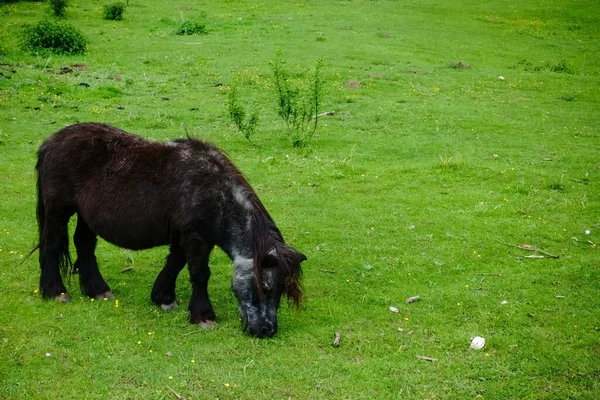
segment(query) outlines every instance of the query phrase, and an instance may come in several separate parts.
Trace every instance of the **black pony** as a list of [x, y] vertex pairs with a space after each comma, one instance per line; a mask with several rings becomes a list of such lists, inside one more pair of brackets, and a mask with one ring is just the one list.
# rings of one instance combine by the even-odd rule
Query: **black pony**
[[[299, 284], [302, 263], [307, 257], [286, 245], [278, 228], [242, 174], [225, 155], [214, 146], [195, 139], [184, 139], [163, 143], [151, 142], [108, 125], [95, 123], [82, 123], [63, 128], [46, 140], [39, 149], [36, 168], [38, 195], [37, 211], [41, 273], [40, 290], [43, 297], [69, 302], [61, 276], [68, 274], [70, 267], [79, 272], [81, 291], [92, 298], [113, 298], [109, 287], [100, 274], [95, 255], [97, 235], [118, 246], [135, 250], [164, 245], [170, 245], [170, 253], [154, 284], [151, 295], [152, 302], [165, 309], [176, 308], [175, 285], [177, 276], [187, 262], [192, 285], [192, 295], [189, 305], [190, 321], [203, 327], [215, 326], [215, 315], [206, 289], [211, 272], [208, 265], [209, 255], [215, 245], [221, 247], [234, 262], [232, 287], [237, 299], [245, 330], [257, 337], [270, 337], [277, 332], [277, 316], [281, 295], [285, 294], [298, 305], [302, 296]], [[78, 220], [74, 236], [77, 258], [73, 266], [69, 254], [68, 221], [75, 212]]]

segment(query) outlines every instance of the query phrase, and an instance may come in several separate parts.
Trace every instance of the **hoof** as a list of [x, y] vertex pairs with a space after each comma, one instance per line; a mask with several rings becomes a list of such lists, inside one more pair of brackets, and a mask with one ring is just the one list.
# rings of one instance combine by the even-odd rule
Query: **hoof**
[[166, 311], [173, 310], [175, 310], [178, 306], [176, 302], [174, 300], [172, 303], [168, 304], [162, 304], [161, 303], [160, 308]]
[[217, 324], [215, 321], [209, 320], [205, 320], [207, 321], [202, 321], [197, 324], [200, 328], [205, 329], [212, 328], [217, 326]]
[[103, 299], [110, 300], [114, 300], [115, 297], [114, 296], [110, 291], [108, 291], [104, 293], [96, 296], [95, 297], [96, 300], [105, 300]]
[[70, 297], [65, 293], [61, 293], [60, 295], [54, 297], [53, 299], [54, 301], [66, 303], [71, 301]]

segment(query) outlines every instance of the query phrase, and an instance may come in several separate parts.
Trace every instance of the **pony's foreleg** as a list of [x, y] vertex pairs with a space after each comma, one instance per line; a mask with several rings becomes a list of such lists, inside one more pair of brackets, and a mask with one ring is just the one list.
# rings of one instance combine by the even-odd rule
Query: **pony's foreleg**
[[172, 244], [170, 248], [170, 253], [167, 257], [165, 266], [156, 278], [151, 294], [151, 298], [154, 303], [165, 310], [171, 310], [177, 308], [175, 293], [176, 280], [179, 273], [184, 267], [186, 263], [185, 255], [182, 249], [178, 245]]
[[190, 318], [190, 322], [198, 325], [203, 328], [211, 327], [216, 325], [215, 321], [216, 317], [208, 295], [208, 283], [210, 276], [210, 270], [208, 263], [210, 252], [213, 248], [203, 240], [198, 238], [194, 238], [190, 240], [182, 241], [182, 246], [185, 252], [192, 285], [192, 294], [189, 305]]
[[109, 287], [99, 272], [97, 261], [95, 255], [95, 251], [97, 240], [95, 233], [89, 227], [82, 217], [78, 214], [78, 219], [74, 237], [74, 242], [77, 252], [77, 259], [75, 263], [75, 270], [79, 271], [80, 285], [82, 292], [91, 298], [95, 298], [99, 300], [105, 298], [110, 299], [114, 298]]
[[68, 270], [70, 262], [68, 250], [68, 219], [44, 216], [44, 227], [40, 233], [39, 256], [40, 267], [41, 271], [40, 276], [40, 290], [42, 297], [64, 302], [70, 301], [66, 288], [62, 280], [61, 273], [61, 266], [64, 273], [68, 273]]

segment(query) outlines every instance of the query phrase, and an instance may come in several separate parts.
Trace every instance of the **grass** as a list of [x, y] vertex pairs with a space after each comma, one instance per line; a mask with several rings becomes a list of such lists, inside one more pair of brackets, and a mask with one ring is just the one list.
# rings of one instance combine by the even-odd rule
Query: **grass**
[[[37, 22], [47, 13], [45, 4], [33, 2], [0, 4], [0, 255], [0, 399], [173, 398], [169, 387], [189, 399], [385, 398], [590, 399], [599, 397], [599, 275], [600, 210], [598, 106], [600, 12], [593, 1], [563, 1], [542, 5], [535, 1], [461, 2], [350, 1], [328, 2], [201, 2], [179, 7], [155, 0], [129, 4], [126, 21], [103, 21], [101, 5], [71, 1], [66, 21], [81, 30], [90, 41], [86, 55], [73, 56], [30, 56], [19, 49], [18, 37], [23, 25]], [[218, 329], [202, 331], [188, 324], [185, 304], [191, 294], [186, 273], [181, 274], [176, 294], [183, 303], [177, 311], [165, 313], [150, 304], [149, 291], [167, 253], [165, 248], [129, 253], [101, 241], [97, 253], [102, 272], [120, 302], [92, 302], [80, 294], [75, 276], [69, 286], [73, 301], [68, 305], [42, 301], [36, 291], [39, 272], [35, 255], [20, 264], [36, 240], [34, 174], [35, 153], [42, 140], [62, 126], [82, 121], [103, 121], [158, 141], [191, 134], [219, 144], [247, 175], [289, 243], [308, 255], [304, 275], [305, 303], [299, 313], [284, 305], [280, 312], [280, 332], [271, 340], [252, 339], [241, 334], [236, 303], [230, 289], [231, 263], [220, 250], [213, 253], [210, 291], [219, 321]], [[278, 51], [295, 71], [308, 71], [322, 58], [323, 110], [336, 112], [319, 120], [319, 131], [307, 147], [292, 149], [277, 114], [270, 65]], [[250, 104], [255, 104], [262, 120], [250, 143], [230, 125], [227, 107], [228, 84], [234, 80]], [[195, 15], [206, 12], [207, 36], [175, 36], [181, 15]], [[561, 258], [527, 259], [531, 253], [497, 242], [534, 245]], [[486, 346], [482, 351], [469, 351], [470, 336], [485, 336]], [[342, 333], [340, 348], [330, 346], [335, 331]], [[423, 300], [407, 305], [403, 300], [416, 294]], [[417, 359], [418, 355], [435, 357], [434, 363]]]

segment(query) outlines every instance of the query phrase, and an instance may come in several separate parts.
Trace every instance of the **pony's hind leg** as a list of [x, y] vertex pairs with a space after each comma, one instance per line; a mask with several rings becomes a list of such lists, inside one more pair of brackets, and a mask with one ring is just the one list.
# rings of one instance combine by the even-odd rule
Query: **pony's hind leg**
[[75, 269], [79, 274], [81, 291], [91, 298], [102, 299], [114, 299], [109, 287], [99, 272], [97, 261], [95, 255], [95, 251], [97, 240], [95, 233], [89, 227], [83, 218], [78, 214], [77, 224], [74, 236], [74, 242], [77, 252], [77, 259], [75, 263]]
[[40, 291], [43, 298], [52, 299], [63, 302], [67, 302], [71, 300], [68, 295], [61, 276], [61, 269], [63, 274], [67, 274], [70, 266], [70, 260], [68, 248], [68, 224], [69, 216], [50, 216], [46, 214], [43, 217], [43, 228], [40, 233], [39, 256], [40, 267], [41, 271], [40, 276]]
[[179, 273], [184, 267], [186, 263], [185, 255], [182, 249], [176, 244], [172, 244], [170, 248], [170, 253], [167, 257], [165, 266], [156, 278], [151, 294], [151, 298], [154, 303], [165, 310], [171, 310], [177, 308], [175, 293], [176, 280]]

